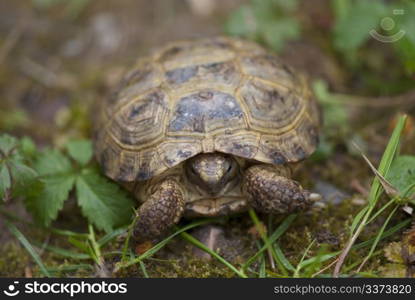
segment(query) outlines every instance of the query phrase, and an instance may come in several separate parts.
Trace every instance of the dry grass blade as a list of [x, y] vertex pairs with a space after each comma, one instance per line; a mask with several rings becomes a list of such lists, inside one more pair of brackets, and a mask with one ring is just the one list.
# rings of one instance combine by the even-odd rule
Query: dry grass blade
[[[353, 230], [351, 237], [342, 251], [333, 272], [333, 277], [338, 277], [341, 269], [347, 256], [358, 237], [365, 227], [380, 196], [382, 192], [382, 185], [378, 176], [376, 176], [373, 181], [368, 199], [368, 203], [364, 215], [359, 215], [360, 219], [356, 224], [357, 228]], [[407, 116], [405, 115], [400, 117], [382, 157], [379, 167], [379, 171], [380, 175], [385, 176], [388, 172], [394, 158], [398, 149], [399, 141], [406, 122]]]
[[382, 186], [387, 194], [392, 198], [396, 197], [399, 195], [399, 191], [390, 183], [386, 180], [386, 179], [374, 166], [356, 143], [352, 143], [358, 150], [363, 158], [369, 166], [374, 174], [377, 176]]

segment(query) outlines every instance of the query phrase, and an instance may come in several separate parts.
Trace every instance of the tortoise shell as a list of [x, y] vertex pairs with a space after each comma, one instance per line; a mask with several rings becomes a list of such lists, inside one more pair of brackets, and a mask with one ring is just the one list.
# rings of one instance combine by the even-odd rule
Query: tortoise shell
[[114, 93], [104, 101], [96, 126], [95, 143], [96, 156], [107, 176], [118, 181], [127, 182], [147, 180], [169, 169], [198, 154], [216, 151], [271, 164], [284, 164], [303, 160], [314, 151], [318, 142], [319, 113], [317, 105], [304, 78], [287, 66], [276, 56], [254, 43], [234, 38], [218, 37], [212, 38], [174, 42], [139, 60], [124, 78]]

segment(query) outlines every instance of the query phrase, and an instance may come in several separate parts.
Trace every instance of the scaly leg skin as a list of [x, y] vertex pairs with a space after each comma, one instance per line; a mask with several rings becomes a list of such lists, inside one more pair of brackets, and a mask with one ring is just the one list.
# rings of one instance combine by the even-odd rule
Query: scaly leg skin
[[299, 183], [288, 178], [290, 172], [287, 167], [282, 166], [256, 165], [247, 169], [245, 173], [244, 189], [247, 194], [250, 205], [257, 211], [268, 214], [284, 214], [304, 210], [310, 206], [313, 202], [319, 198], [318, 194], [311, 193], [301, 187]]
[[154, 192], [150, 194], [147, 200], [142, 204], [137, 213], [137, 220], [135, 225], [133, 237], [138, 241], [149, 240], [158, 237], [167, 231], [171, 227], [179, 221], [183, 214], [185, 205], [183, 188], [175, 179], [170, 178], [166, 178], [153, 188]]

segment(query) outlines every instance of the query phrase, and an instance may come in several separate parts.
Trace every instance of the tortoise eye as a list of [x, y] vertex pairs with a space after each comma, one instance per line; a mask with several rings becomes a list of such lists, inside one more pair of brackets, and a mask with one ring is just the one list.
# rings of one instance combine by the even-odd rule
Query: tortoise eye
[[197, 175], [197, 172], [194, 166], [190, 166], [190, 170], [193, 175]]

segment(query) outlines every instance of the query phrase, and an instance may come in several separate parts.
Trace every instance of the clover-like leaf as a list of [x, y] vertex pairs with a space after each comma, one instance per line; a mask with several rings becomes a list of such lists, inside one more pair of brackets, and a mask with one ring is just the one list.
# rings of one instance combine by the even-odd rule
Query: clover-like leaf
[[20, 194], [17, 192], [37, 176], [36, 172], [27, 164], [27, 161], [22, 154], [22, 143], [17, 139], [9, 135], [1, 135], [0, 138], [0, 199], [6, 200], [12, 195]]
[[78, 203], [80, 206], [84, 215], [98, 228], [110, 232], [116, 227], [128, 223], [131, 219], [133, 208], [133, 201], [121, 190], [119, 186], [111, 182], [107, 179], [101, 176], [96, 172], [92, 170], [85, 170], [76, 180], [76, 187]]
[[84, 166], [92, 159], [93, 153], [93, 149], [92, 144], [90, 140], [74, 140], [67, 143], [66, 146], [68, 153], [71, 157], [72, 158], [81, 165]]
[[39, 181], [33, 183], [28, 190], [26, 194], [26, 202], [27, 207], [33, 214], [36, 220], [41, 224], [45, 226], [49, 225], [52, 220], [56, 219], [58, 212], [62, 209], [64, 201], [68, 198], [70, 191], [73, 189], [76, 176], [72, 167], [69, 159], [59, 151], [55, 149], [48, 149], [39, 154], [34, 164], [35, 169], [39, 175]]
[[9, 193], [11, 186], [11, 177], [8, 169], [6, 165], [4, 164], [0, 164], [0, 198], [2, 199], [6, 199]]
[[48, 226], [51, 221], [55, 220], [59, 212], [63, 207], [64, 201], [67, 200], [70, 192], [73, 188], [75, 180], [75, 176], [68, 174], [62, 174], [58, 175], [52, 175], [42, 178], [40, 182], [31, 187], [31, 190], [26, 197], [26, 204], [28, 208], [32, 213], [37, 221], [44, 226]]
[[37, 160], [35, 161], [34, 166], [36, 170], [41, 176], [68, 173], [72, 170], [71, 162], [66, 156], [59, 151], [55, 149], [46, 150], [39, 155]]
[[12, 150], [17, 148], [19, 144], [19, 142], [16, 138], [6, 134], [0, 136], [0, 152], [3, 158], [8, 156], [11, 154]]

